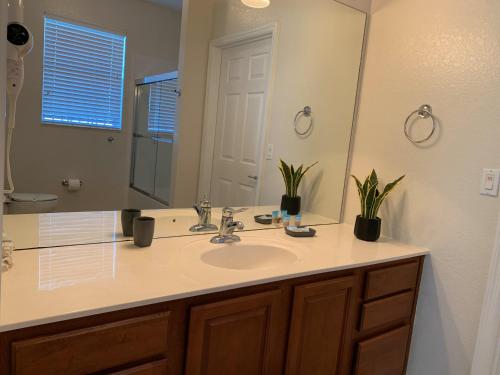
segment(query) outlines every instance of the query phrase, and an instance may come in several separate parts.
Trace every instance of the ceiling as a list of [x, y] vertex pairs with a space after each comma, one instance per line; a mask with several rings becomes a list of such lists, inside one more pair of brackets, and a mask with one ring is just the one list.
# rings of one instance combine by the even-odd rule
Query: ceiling
[[182, 6], [183, 0], [145, 0], [159, 5], [168, 7], [173, 8], [180, 11], [181, 9], [182, 11]]

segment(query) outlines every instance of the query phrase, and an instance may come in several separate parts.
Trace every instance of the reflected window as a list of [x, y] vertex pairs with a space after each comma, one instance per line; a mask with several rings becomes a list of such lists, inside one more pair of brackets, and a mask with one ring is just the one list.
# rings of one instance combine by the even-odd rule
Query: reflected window
[[107, 244], [101, 244], [43, 249], [39, 250], [39, 290], [50, 290], [103, 280], [115, 279], [116, 249], [116, 243], [109, 243]]
[[175, 134], [176, 126], [177, 88], [178, 84], [177, 72], [173, 72], [170, 79], [156, 82], [150, 84], [149, 107], [148, 126], [148, 130], [150, 133], [165, 134]]
[[51, 124], [86, 127], [110, 129], [122, 129], [122, 110], [125, 62], [126, 36], [105, 31], [92, 27], [67, 22], [57, 19], [45, 17], [43, 68], [42, 123]]
[[61, 245], [107, 242], [116, 240], [117, 224], [116, 212], [86, 212], [64, 213], [51, 213], [39, 215], [39, 246], [44, 247], [63, 246]]

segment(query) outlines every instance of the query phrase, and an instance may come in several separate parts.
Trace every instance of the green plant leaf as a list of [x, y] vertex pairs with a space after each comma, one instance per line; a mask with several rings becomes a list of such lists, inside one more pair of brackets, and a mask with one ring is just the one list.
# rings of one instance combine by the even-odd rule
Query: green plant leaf
[[316, 162], [309, 166], [302, 172], [303, 165], [301, 165], [301, 172], [298, 177], [297, 182], [297, 190], [298, 192], [298, 188], [303, 178], [311, 168], [318, 164], [320, 162]]
[[285, 183], [286, 191], [286, 195], [292, 197], [296, 197], [298, 194], [298, 190], [300, 183], [302, 179], [309, 169], [319, 163], [317, 162], [308, 167], [304, 170], [301, 164], [296, 170], [293, 164], [288, 165], [281, 159], [279, 168], [282, 174]]
[[371, 185], [370, 183], [370, 187], [366, 196], [365, 195], [364, 204], [364, 212], [365, 218], [372, 219], [371, 215], [376, 199], [377, 188], [377, 184], [376, 184]]
[[294, 180], [294, 184], [292, 190], [293, 197], [299, 196], [298, 195], [298, 188], [301, 180], [303, 165], [302, 165], [295, 171]]
[[292, 187], [291, 188], [292, 182], [291, 171], [289, 166], [282, 160], [280, 160], [281, 163], [281, 167], [285, 183], [286, 191], [286, 195], [290, 196]]
[[379, 209], [380, 209], [381, 205], [391, 191], [403, 180], [405, 176], [403, 175], [394, 181], [386, 185], [382, 193], [378, 195], [374, 203], [374, 204], [371, 215], [375, 218], [377, 217]]
[[359, 179], [356, 176], [352, 175], [351, 176], [355, 181], [357, 187], [358, 193], [359, 196], [362, 201], [363, 198], [363, 186]]
[[377, 186], [378, 184], [378, 178], [376, 173], [374, 169], [373, 169], [371, 173], [368, 178], [371, 185], [373, 186], [373, 185]]

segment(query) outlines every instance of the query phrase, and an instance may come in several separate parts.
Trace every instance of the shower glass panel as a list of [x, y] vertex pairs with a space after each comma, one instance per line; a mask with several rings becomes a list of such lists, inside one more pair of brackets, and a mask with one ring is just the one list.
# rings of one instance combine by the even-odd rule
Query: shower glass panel
[[177, 71], [152, 77], [148, 77], [138, 82], [136, 88], [136, 97], [131, 178], [131, 187], [149, 197], [167, 205], [170, 199], [171, 181], [171, 170], [174, 138], [176, 129], [176, 116], [178, 89]]

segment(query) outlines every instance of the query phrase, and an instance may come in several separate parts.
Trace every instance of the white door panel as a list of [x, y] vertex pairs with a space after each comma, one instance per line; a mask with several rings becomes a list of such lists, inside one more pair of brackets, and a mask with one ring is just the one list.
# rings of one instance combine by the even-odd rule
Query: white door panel
[[[264, 126], [270, 69], [271, 45], [271, 39], [270, 38], [222, 50], [222, 59], [217, 112], [216, 131], [212, 174], [211, 195], [215, 206], [244, 206], [257, 204], [257, 191], [264, 134]], [[257, 175], [257, 180], [251, 177]]]

